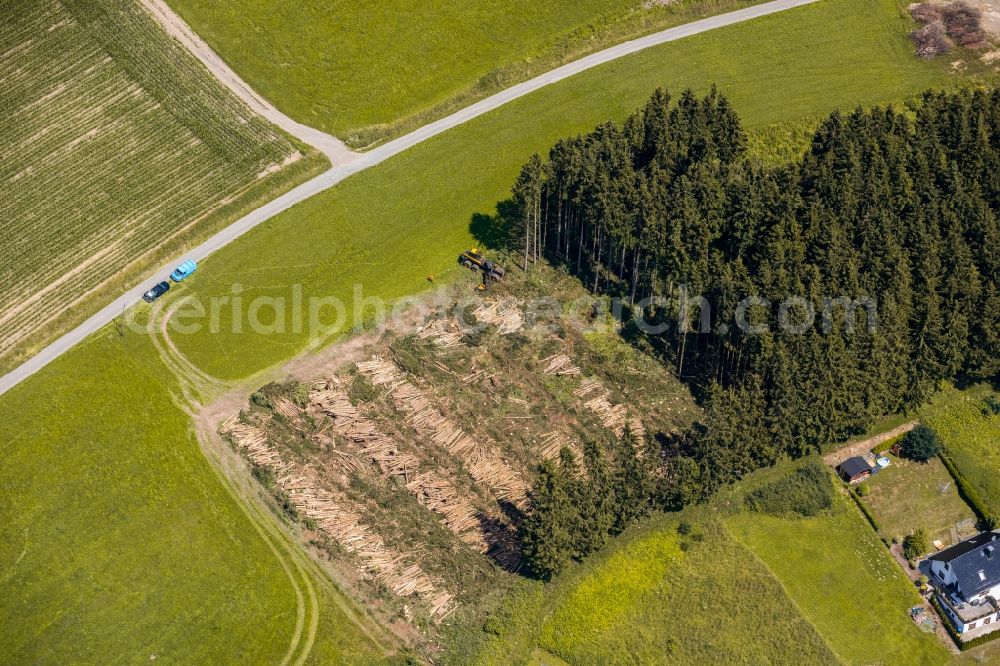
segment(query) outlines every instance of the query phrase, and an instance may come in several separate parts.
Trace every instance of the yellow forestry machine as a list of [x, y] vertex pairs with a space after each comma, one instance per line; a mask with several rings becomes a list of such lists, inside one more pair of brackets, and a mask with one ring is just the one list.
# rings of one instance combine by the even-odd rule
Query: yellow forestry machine
[[486, 259], [483, 253], [477, 248], [473, 248], [465, 251], [458, 257], [458, 262], [464, 267], [474, 271], [480, 271], [483, 275], [484, 284], [488, 281], [496, 282], [502, 279], [505, 274], [505, 269], [494, 262]]

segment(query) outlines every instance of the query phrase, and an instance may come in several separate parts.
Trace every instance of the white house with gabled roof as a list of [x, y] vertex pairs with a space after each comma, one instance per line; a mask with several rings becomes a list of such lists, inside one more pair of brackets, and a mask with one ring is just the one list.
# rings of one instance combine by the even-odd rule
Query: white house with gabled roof
[[959, 634], [965, 635], [974, 631], [978, 635], [1000, 629], [1000, 532], [992, 531], [982, 533], [930, 556], [926, 560], [931, 581], [935, 588], [937, 597]]

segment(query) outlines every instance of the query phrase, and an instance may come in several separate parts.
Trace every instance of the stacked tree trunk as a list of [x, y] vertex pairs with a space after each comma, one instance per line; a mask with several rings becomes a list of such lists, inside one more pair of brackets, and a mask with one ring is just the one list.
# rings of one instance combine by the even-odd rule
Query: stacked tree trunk
[[480, 304], [473, 312], [478, 322], [495, 326], [499, 334], [506, 335], [520, 330], [524, 324], [524, 320], [520, 306], [515, 299], [504, 299], [487, 303]]
[[600, 419], [605, 428], [614, 431], [617, 436], [622, 436], [628, 415], [626, 406], [620, 404], [612, 404], [606, 391], [588, 400], [583, 404], [586, 408], [596, 414]]
[[[333, 387], [337, 384], [332, 381], [311, 392], [311, 401], [334, 419], [334, 433], [361, 445], [360, 453], [378, 466], [384, 476], [396, 476], [401, 477], [407, 490], [416, 496], [419, 502], [442, 518], [442, 522], [462, 540], [485, 552], [488, 545], [480, 532], [475, 508], [457, 493], [451, 483], [432, 470], [419, 474], [420, 461], [413, 454], [402, 452], [395, 441], [380, 431], [373, 422], [366, 418], [351, 404], [346, 394]], [[423, 394], [404, 379], [396, 366], [376, 357], [370, 361], [357, 364], [360, 371], [368, 373], [373, 383], [395, 386], [407, 400], [422, 398], [427, 403]], [[416, 410], [421, 423], [429, 423], [428, 418], [433, 414], [425, 409]]]
[[441, 516], [445, 525], [463, 541], [475, 546], [482, 552], [487, 551], [487, 545], [481, 533], [477, 510], [467, 499], [461, 496], [450, 482], [430, 470], [419, 475], [405, 486], [422, 505]]
[[338, 491], [327, 489], [313, 468], [281, 462], [278, 452], [270, 447], [262, 429], [240, 422], [234, 417], [224, 423], [222, 430], [253, 463], [267, 466], [274, 471], [277, 485], [286, 495], [299, 514], [314, 521], [319, 530], [355, 556], [363, 573], [379, 581], [399, 596], [417, 595], [428, 608], [432, 618], [440, 621], [456, 609], [453, 595], [433, 582], [416, 563], [406, 564], [407, 557], [385, 547], [383, 541], [362, 519], [364, 508]]
[[[446, 417], [422, 389], [409, 381], [398, 367], [375, 356], [371, 361], [356, 364], [358, 369], [369, 376], [373, 383], [389, 386], [393, 405], [405, 417], [407, 424], [422, 437], [462, 460], [471, 477], [479, 484], [488, 489], [498, 501], [510, 503], [523, 509], [527, 506], [527, 485], [518, 473], [510, 467], [492, 444], [476, 439]], [[426, 472], [407, 483], [406, 487], [417, 495], [422, 504], [443, 516], [446, 525], [468, 543], [473, 543], [486, 552], [488, 542], [479, 530], [479, 519], [473, 505], [459, 497], [453, 485], [441, 476]], [[465, 531], [474, 526], [478, 530], [474, 533]], [[514, 559], [506, 555], [505, 561], [509, 563]]]
[[[619, 437], [623, 435], [626, 424], [634, 436], [639, 439], [645, 436], [645, 429], [641, 419], [637, 416], [629, 414], [629, 410], [625, 405], [611, 403], [610, 394], [600, 381], [594, 378], [585, 378], [573, 392], [574, 396], [583, 401], [585, 408], [598, 415], [604, 427], [612, 431]], [[541, 362], [554, 359], [558, 357], [550, 357]]]
[[268, 446], [265, 432], [256, 426], [240, 422], [235, 416], [227, 420], [222, 426], [222, 430], [253, 464], [277, 469], [285, 465], [278, 453]]
[[302, 410], [293, 402], [282, 395], [273, 401], [275, 411], [279, 413], [291, 422], [296, 423], [301, 416]]
[[597, 380], [593, 378], [586, 378], [581, 383], [573, 392], [574, 396], [578, 398], [582, 398], [594, 391], [603, 389], [601, 383]]
[[556, 354], [540, 361], [544, 366], [543, 372], [547, 375], [566, 376], [575, 376], [581, 373], [580, 368], [574, 365], [570, 357], [564, 354]]
[[374, 356], [371, 360], [357, 363], [357, 368], [363, 373], [367, 375], [374, 385], [380, 386], [391, 385], [401, 380], [398, 368], [390, 361], [385, 360], [378, 356]]
[[557, 431], [552, 431], [543, 436], [539, 443], [539, 452], [543, 459], [550, 460], [558, 460], [562, 449], [567, 447], [572, 452], [577, 463], [577, 473], [583, 473], [583, 452], [578, 444], [564, 433]]
[[370, 361], [357, 364], [360, 371], [368, 373], [373, 382], [392, 386], [391, 395], [396, 409], [405, 415], [408, 424], [421, 435], [455, 455], [464, 459], [470, 474], [478, 482], [489, 488], [496, 498], [523, 507], [527, 504], [527, 486], [516, 471], [510, 468], [493, 446], [477, 440], [449, 420], [440, 411], [420, 388], [408, 381], [397, 367], [376, 357]]
[[463, 334], [454, 322], [443, 319], [439, 319], [432, 322], [426, 326], [417, 333], [418, 337], [422, 339], [431, 339], [438, 348], [445, 349], [450, 349], [463, 346], [461, 339]]

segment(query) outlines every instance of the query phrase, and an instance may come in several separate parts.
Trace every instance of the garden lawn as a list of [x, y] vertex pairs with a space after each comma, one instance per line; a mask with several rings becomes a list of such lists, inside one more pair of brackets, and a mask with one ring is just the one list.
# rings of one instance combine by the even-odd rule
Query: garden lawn
[[965, 391], [950, 389], [943, 394], [948, 398], [936, 402], [921, 412], [921, 419], [934, 430], [942, 440], [946, 452], [963, 476], [976, 487], [984, 501], [992, 507], [994, 513], [1000, 514], [1000, 416], [985, 414], [983, 410], [985, 398], [990, 395], [1000, 396], [986, 385], [981, 385]]
[[840, 659], [847, 664], [939, 664], [947, 662], [950, 655], [934, 634], [923, 634], [907, 615], [907, 609], [921, 601], [918, 594], [854, 505], [839, 493], [829, 514], [811, 518], [780, 518], [743, 511], [728, 518], [726, 524], [737, 539], [751, 549], [781, 581], [785, 589], [806, 618], [818, 629]]
[[941, 461], [935, 457], [926, 463], [919, 463], [890, 455], [891, 465], [865, 482], [871, 493], [861, 499], [872, 512], [883, 536], [888, 539], [900, 538], [919, 528], [925, 528], [931, 540], [939, 539], [946, 544], [954, 543], [952, 532], [958, 523], [969, 520], [975, 521], [975, 515], [959, 495], [955, 483]]
[[[0, 436], [4, 464], [0, 491], [0, 664], [134, 663], [279, 663], [288, 651], [296, 624], [296, 590], [269, 542], [289, 559], [279, 542], [264, 539], [203, 457], [186, 414], [172, 403], [177, 388], [146, 339], [105, 330], [49, 366], [44, 373], [4, 394]], [[320, 633], [312, 653], [329, 661], [370, 662], [381, 652], [347, 619], [329, 588], [316, 584], [320, 605]], [[295, 585], [303, 590], [309, 587], [293, 566]], [[315, 611], [306, 612], [302, 647]]]
[[[901, 17], [896, 0], [825, 0], [818, 3], [660, 46], [584, 73], [537, 92], [417, 146], [301, 204], [241, 238], [205, 262], [194, 292], [203, 299], [232, 296], [234, 282], [242, 289], [242, 321], [253, 296], [293, 298], [292, 285], [302, 285], [303, 298], [333, 296], [350, 302], [356, 285], [363, 285], [363, 294], [391, 300], [426, 288], [428, 275], [437, 278], [455, 267], [455, 257], [462, 248], [482, 238], [482, 214], [492, 214], [497, 201], [505, 197], [518, 171], [532, 152], [548, 150], [559, 138], [585, 131], [608, 119], [620, 120], [643, 104], [656, 86], [667, 86], [676, 93], [688, 86], [704, 92], [714, 81], [730, 98], [750, 129], [823, 115], [834, 109], [906, 99], [929, 87], [948, 85], [959, 80], [944, 61], [916, 60], [905, 34], [913, 25]], [[243, 377], [297, 353], [309, 342], [308, 326], [295, 333], [288, 318], [281, 333], [234, 333], [229, 307], [223, 308], [219, 332], [174, 337], [177, 344], [192, 361], [216, 377]], [[349, 307], [344, 329], [354, 324]], [[269, 323], [271, 313], [265, 308], [260, 319]]]
[[279, 2], [268, 0], [168, 0], [178, 13], [255, 89], [296, 120], [335, 134], [357, 147], [421, 125], [453, 109], [582, 55], [637, 35], [709, 15], [750, 5], [761, 0], [688, 0], [645, 7], [642, 0], [438, 0], [430, 3], [417, 0], [391, 0], [374, 4], [355, 0]]

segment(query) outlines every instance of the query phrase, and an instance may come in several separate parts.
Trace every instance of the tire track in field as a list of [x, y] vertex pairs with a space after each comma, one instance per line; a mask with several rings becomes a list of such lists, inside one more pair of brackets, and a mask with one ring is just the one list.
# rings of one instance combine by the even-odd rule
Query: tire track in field
[[[305, 585], [309, 603], [303, 606], [308, 624], [305, 640], [293, 640], [282, 662], [289, 665], [294, 657], [294, 666], [300, 666], [306, 662], [316, 639], [320, 612], [318, 597], [313, 582], [327, 585], [326, 600], [334, 603], [352, 625], [365, 636], [383, 656], [393, 652], [386, 644], [383, 631], [363, 615], [315, 563], [284, 530], [273, 513], [266, 508], [255, 492], [258, 487], [239, 483], [236, 479], [243, 478], [224, 457], [228, 448], [216, 432], [217, 423], [212, 422], [212, 416], [204, 411], [195, 416], [196, 432], [200, 445], [214, 472], [237, 503], [285, 567], [289, 560]], [[290, 567], [284, 569], [291, 579]], [[297, 624], [296, 635], [301, 635]]]
[[[305, 571], [296, 551], [272, 523], [273, 517], [264, 514], [253, 500], [243, 495], [226, 473], [222, 471], [222, 462], [220, 456], [209, 452], [206, 437], [213, 437], [215, 433], [199, 432], [195, 434], [202, 443], [202, 449], [214, 474], [276, 558], [288, 578], [296, 597], [296, 623], [285, 654], [280, 662], [281, 666], [301, 666], [307, 659], [315, 642], [320, 612], [318, 598], [309, 573]], [[305, 642], [302, 633], [306, 631]]]

